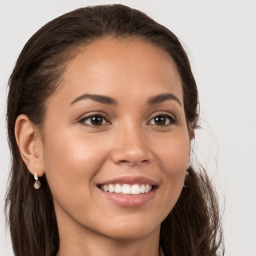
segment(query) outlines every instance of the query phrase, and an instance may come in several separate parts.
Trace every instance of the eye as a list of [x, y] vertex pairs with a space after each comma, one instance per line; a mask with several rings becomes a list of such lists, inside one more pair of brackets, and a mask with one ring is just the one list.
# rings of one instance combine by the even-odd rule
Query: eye
[[173, 124], [177, 121], [175, 119], [172, 115], [168, 114], [161, 114], [154, 116], [149, 122], [150, 125], [165, 126]]
[[79, 122], [87, 126], [93, 126], [91, 127], [106, 125], [111, 123], [102, 115], [100, 114], [92, 114], [88, 116], [82, 118]]

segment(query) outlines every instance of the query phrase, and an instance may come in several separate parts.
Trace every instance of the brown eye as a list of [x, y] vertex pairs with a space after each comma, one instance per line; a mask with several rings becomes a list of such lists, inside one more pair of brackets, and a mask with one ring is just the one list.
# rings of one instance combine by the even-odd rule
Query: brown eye
[[95, 126], [99, 125], [102, 125], [103, 121], [103, 118], [100, 116], [94, 116], [90, 118], [91, 120], [90, 121], [92, 125], [97, 125]]
[[101, 115], [93, 115], [86, 117], [79, 121], [82, 123], [88, 126], [99, 126], [103, 125], [108, 124], [110, 123], [106, 120], [106, 118]]
[[154, 118], [155, 124], [158, 125], [165, 125], [168, 120], [165, 116], [161, 115], [162, 116], [158, 116]]
[[162, 126], [167, 125], [169, 125], [175, 123], [175, 121], [174, 117], [170, 116], [171, 115], [161, 114], [156, 116], [150, 120], [149, 124], [154, 125]]

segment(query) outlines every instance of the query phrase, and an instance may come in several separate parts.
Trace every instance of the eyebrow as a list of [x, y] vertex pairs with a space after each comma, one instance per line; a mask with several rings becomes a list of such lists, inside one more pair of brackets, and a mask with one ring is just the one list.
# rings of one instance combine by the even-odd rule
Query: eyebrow
[[[102, 95], [94, 94], [83, 94], [75, 99], [69, 104], [72, 105], [79, 101], [87, 99], [91, 99], [92, 100], [103, 104], [112, 105], [118, 105], [118, 104], [117, 100], [111, 97]], [[168, 94], [162, 94], [151, 97], [147, 102], [147, 103], [151, 105], [154, 104], [158, 104], [168, 100], [173, 100], [177, 102], [181, 107], [182, 105], [182, 104], [180, 100], [174, 95], [170, 93], [166, 93]]]
[[155, 96], [151, 97], [148, 101], [148, 104], [158, 104], [163, 102], [167, 100], [173, 100], [177, 102], [181, 107], [182, 105], [182, 104], [180, 100], [174, 95], [170, 93], [166, 93], [168, 94], [162, 94]]
[[89, 99], [93, 100], [100, 103], [110, 105], [117, 105], [118, 103], [114, 98], [107, 96], [100, 95], [94, 94], [84, 94], [80, 96], [73, 100], [70, 105], [72, 105], [77, 102], [82, 100]]

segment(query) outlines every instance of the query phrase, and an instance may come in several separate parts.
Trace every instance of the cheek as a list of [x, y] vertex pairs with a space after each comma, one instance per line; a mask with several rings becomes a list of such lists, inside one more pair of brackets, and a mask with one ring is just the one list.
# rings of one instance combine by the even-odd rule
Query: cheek
[[85, 183], [88, 190], [91, 183], [90, 182], [99, 170], [101, 165], [105, 158], [105, 153], [106, 151], [100, 140], [93, 139], [93, 136], [84, 136], [83, 135], [60, 130], [57, 132], [45, 134], [47, 139], [44, 144], [44, 157], [45, 171], [49, 185], [52, 191], [53, 195], [57, 197], [60, 194], [64, 194], [70, 191], [75, 193], [79, 193], [85, 189]]
[[[189, 137], [185, 131], [183, 132], [177, 133], [172, 137], [163, 141], [162, 146], [158, 148], [158, 156], [160, 169], [162, 170], [163, 182], [161, 187], [163, 194], [162, 200], [166, 203], [163, 211], [165, 216], [167, 216], [174, 206], [178, 199], [182, 190], [189, 162], [190, 144]], [[161, 203], [160, 201], [158, 207], [161, 207]]]
[[164, 170], [165, 175], [175, 178], [177, 176], [184, 176], [185, 172], [188, 167], [189, 163], [190, 147], [190, 140], [187, 132], [182, 130], [178, 132], [176, 132], [175, 136], [170, 136], [164, 140], [163, 140], [161, 144], [160, 143], [156, 144], [155, 148], [156, 148], [155, 152], [157, 152], [160, 166], [163, 167], [160, 169]]

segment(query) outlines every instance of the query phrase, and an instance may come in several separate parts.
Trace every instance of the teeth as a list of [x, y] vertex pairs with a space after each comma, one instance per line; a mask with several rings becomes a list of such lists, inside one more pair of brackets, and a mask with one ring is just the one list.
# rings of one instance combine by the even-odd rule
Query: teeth
[[118, 193], [122, 193], [122, 187], [118, 184], [116, 184], [115, 187], [115, 191], [113, 192]]
[[147, 193], [151, 191], [152, 190], [152, 186], [148, 184], [144, 185], [143, 183], [142, 185], [136, 184], [131, 185], [127, 184], [123, 184], [123, 185], [118, 184], [112, 185], [114, 184], [109, 184], [107, 185], [102, 185], [100, 188], [106, 192], [113, 193], [120, 193], [130, 195], [128, 194], [135, 195], [141, 194], [143, 193]]
[[110, 193], [113, 193], [114, 191], [115, 190], [113, 185], [111, 183], [109, 186], [109, 189], [108, 189]]
[[122, 187], [122, 194], [131, 194], [131, 189], [130, 185], [124, 184]]
[[131, 188], [131, 194], [140, 194], [140, 186], [136, 184], [137, 185], [132, 185]]

